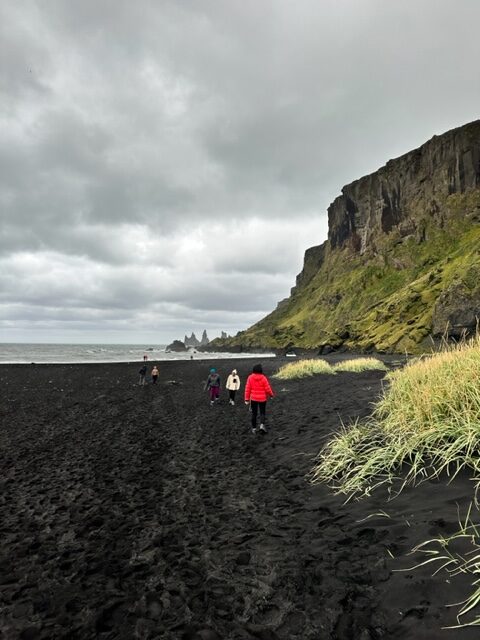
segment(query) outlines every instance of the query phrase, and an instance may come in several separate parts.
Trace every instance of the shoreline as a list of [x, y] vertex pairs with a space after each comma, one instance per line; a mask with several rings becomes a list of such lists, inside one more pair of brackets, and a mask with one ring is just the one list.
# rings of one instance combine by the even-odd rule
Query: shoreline
[[[354, 352], [336, 352], [324, 355], [302, 354], [294, 357], [278, 354], [260, 354], [256, 352], [250, 355], [244, 354], [232, 354], [228, 357], [212, 357], [165, 359], [150, 358], [146, 361], [147, 366], [156, 363], [161, 365], [172, 364], [212, 362], [226, 363], [239, 360], [249, 362], [257, 358], [276, 363], [280, 366], [284, 364], [310, 358], [321, 359], [334, 363], [359, 357], [370, 357], [377, 358], [388, 365], [404, 364], [410, 356], [403, 354], [380, 354], [374, 353], [366, 354]], [[92, 365], [113, 366], [144, 364], [140, 357], [138, 360], [104, 361], [60, 362], [0, 362], [0, 367], [21, 366], [27, 367], [38, 366], [88, 366]]]
[[[112, 362], [113, 361], [103, 362], [99, 361], [81, 362], [32, 362], [28, 363], [24, 362], [0, 362], [0, 368], [13, 367], [46, 367], [50, 366], [55, 367], [82, 367], [99, 366], [106, 367], [110, 366], [115, 367], [119, 367], [127, 365], [133, 366], [138, 365], [140, 366], [144, 364], [144, 360], [135, 360]], [[165, 360], [150, 358], [146, 361], [147, 367], [155, 364], [163, 366], [169, 364], [180, 365], [184, 363], [190, 365], [193, 363], [198, 363], [217, 362], [226, 363], [239, 360], [242, 361], [253, 361], [255, 356], [247, 357], [240, 357], [236, 356], [231, 358], [198, 358], [193, 360], [187, 359], [173, 359]], [[268, 359], [279, 361], [278, 357], [272, 356]], [[287, 357], [286, 361], [291, 361]]]
[[0, 365], [8, 365], [21, 364], [25, 365], [56, 364], [62, 365], [73, 364], [125, 364], [137, 362], [143, 362], [143, 354], [146, 353], [148, 357], [147, 362], [177, 362], [197, 360], [201, 361], [222, 360], [230, 360], [240, 358], [248, 359], [257, 358], [276, 358], [275, 354], [271, 352], [253, 352], [242, 354], [228, 352], [202, 351], [187, 351], [177, 352], [173, 351], [141, 349], [133, 350], [129, 344], [126, 349], [114, 344], [111, 348], [87, 349], [82, 345], [51, 345], [27, 345], [24, 350], [21, 345], [10, 345], [10, 349], [6, 348], [0, 348]]

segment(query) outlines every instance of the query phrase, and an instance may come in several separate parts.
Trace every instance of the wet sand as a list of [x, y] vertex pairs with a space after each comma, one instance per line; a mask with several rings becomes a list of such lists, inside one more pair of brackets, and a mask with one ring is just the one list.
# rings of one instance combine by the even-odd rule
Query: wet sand
[[[383, 638], [422, 640], [472, 640], [480, 635], [478, 629], [442, 630], [445, 625], [455, 624], [455, 610], [445, 606], [463, 599], [470, 593], [468, 576], [450, 579], [427, 568], [398, 572], [419, 560], [405, 555], [420, 541], [458, 529], [457, 504], [464, 513], [472, 496], [472, 486], [465, 475], [450, 485], [430, 481], [387, 502], [384, 490], [370, 498], [345, 504], [325, 486], [311, 486], [305, 478], [322, 443], [344, 421], [368, 415], [381, 387], [382, 373], [340, 374], [290, 382], [271, 381], [278, 396], [268, 405], [268, 435], [250, 434], [248, 409], [241, 400], [232, 408], [223, 390], [220, 403], [210, 408], [203, 385], [209, 366], [206, 362], [161, 362], [159, 385], [136, 386], [139, 365], [0, 365], [1, 411], [0, 450], [0, 639], [229, 639], [378, 640]], [[215, 365], [224, 378], [236, 366], [244, 384], [252, 360], [216, 361]], [[282, 360], [264, 360], [264, 371], [270, 376]]]

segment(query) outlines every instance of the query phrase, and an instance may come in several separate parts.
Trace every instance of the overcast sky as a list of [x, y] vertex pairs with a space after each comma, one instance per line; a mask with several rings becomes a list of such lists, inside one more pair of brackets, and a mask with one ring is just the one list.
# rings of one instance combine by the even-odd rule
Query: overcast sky
[[233, 334], [265, 316], [287, 295], [302, 267], [304, 249], [322, 242], [327, 234], [326, 208], [345, 185], [440, 133], [480, 117], [480, 2], [476, 0], [239, 0], [40, 0], [0, 2], [1, 57], [0, 94], [0, 341], [163, 343], [206, 328], [211, 339], [222, 330]]

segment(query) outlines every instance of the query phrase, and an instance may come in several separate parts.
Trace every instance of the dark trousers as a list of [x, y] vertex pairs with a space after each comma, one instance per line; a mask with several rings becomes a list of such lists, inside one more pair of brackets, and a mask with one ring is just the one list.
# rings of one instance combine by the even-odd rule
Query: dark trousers
[[229, 399], [233, 401], [235, 400], [236, 390], [232, 389], [229, 389]]
[[261, 402], [250, 400], [251, 410], [251, 418], [252, 428], [256, 428], [257, 416], [258, 411], [260, 411], [260, 423], [263, 424], [265, 423], [266, 413], [266, 401]]

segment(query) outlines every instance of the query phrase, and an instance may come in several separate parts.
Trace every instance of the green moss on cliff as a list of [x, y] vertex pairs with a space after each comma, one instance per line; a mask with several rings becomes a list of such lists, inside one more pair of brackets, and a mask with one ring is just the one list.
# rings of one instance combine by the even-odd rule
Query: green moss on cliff
[[[246, 347], [285, 348], [291, 346], [316, 349], [324, 345], [338, 346], [342, 344], [353, 349], [419, 352], [427, 347], [432, 328], [432, 314], [437, 298], [454, 283], [463, 283], [465, 291], [476, 291], [480, 284], [480, 227], [463, 218], [461, 214], [467, 195], [449, 197], [453, 217], [448, 220], [448, 228], [440, 229], [427, 219], [423, 220], [423, 241], [410, 237], [402, 239], [395, 233], [384, 236], [376, 251], [362, 256], [347, 249], [330, 251], [316, 275], [303, 287], [298, 287], [287, 303], [246, 331], [223, 343], [224, 347], [242, 346]], [[479, 193], [468, 194], [469, 198], [480, 199]], [[467, 206], [472, 210], [472, 201]]]

